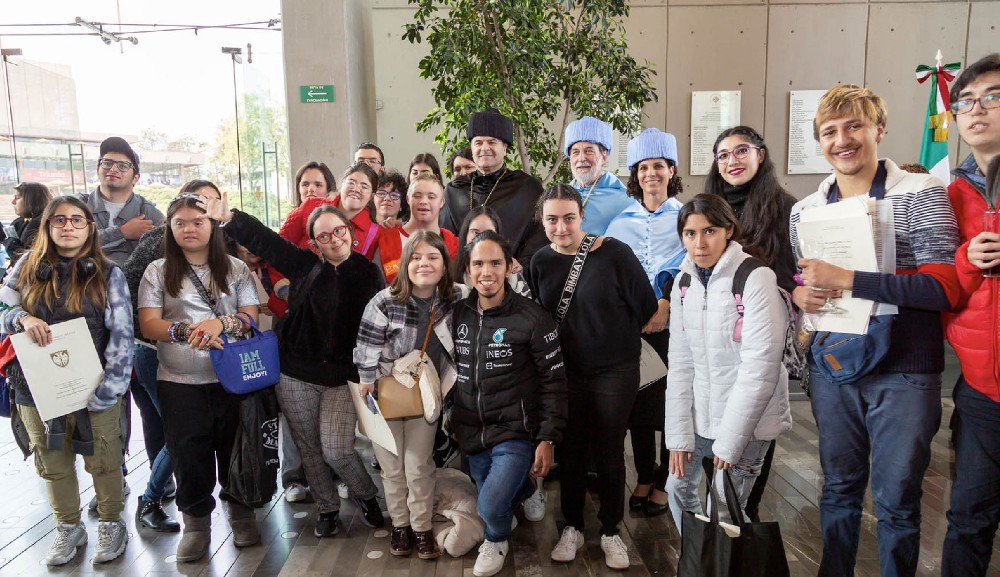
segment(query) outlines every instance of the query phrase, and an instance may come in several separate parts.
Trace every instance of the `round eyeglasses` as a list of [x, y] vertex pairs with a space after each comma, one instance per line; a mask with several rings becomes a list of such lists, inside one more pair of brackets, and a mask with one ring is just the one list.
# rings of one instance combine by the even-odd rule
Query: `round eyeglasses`
[[739, 145], [731, 151], [723, 151], [716, 154], [715, 157], [716, 162], [720, 164], [724, 164], [729, 162], [732, 157], [738, 160], [746, 158], [751, 150], [759, 150], [759, 147], [748, 145]]
[[337, 226], [332, 230], [332, 234], [329, 232], [324, 232], [315, 236], [315, 241], [321, 244], [326, 244], [330, 243], [333, 237], [344, 238], [347, 233], [347, 226]]

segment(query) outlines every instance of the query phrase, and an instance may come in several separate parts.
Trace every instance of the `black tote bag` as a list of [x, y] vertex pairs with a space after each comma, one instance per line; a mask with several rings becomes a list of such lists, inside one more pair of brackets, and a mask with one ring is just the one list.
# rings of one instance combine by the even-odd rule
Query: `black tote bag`
[[727, 470], [723, 475], [727, 505], [730, 515], [739, 531], [738, 536], [731, 536], [719, 522], [718, 507], [718, 493], [714, 483], [714, 475], [708, 475], [710, 513], [708, 521], [700, 519], [687, 510], [682, 513], [683, 531], [681, 553], [678, 565], [678, 577], [790, 577], [778, 522], [751, 523], [744, 518], [734, 486]]

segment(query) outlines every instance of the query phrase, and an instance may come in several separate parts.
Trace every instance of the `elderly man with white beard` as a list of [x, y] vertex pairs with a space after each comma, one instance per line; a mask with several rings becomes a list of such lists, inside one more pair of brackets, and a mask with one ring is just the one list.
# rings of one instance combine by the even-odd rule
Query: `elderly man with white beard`
[[617, 176], [605, 170], [608, 157], [612, 147], [613, 138], [612, 127], [607, 123], [587, 115], [569, 124], [565, 132], [565, 152], [568, 158], [574, 179], [570, 184], [580, 192], [584, 205], [582, 229], [589, 234], [604, 235], [612, 219], [620, 213], [630, 202], [625, 186]]

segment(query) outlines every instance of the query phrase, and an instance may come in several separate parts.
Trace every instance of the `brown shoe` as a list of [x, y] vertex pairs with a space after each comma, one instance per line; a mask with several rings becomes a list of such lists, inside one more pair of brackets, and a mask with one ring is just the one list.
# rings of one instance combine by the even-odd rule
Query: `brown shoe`
[[414, 532], [418, 557], [421, 559], [434, 559], [439, 557], [441, 553], [438, 547], [432, 530]]
[[394, 527], [391, 534], [390, 545], [390, 553], [395, 556], [409, 556], [412, 551], [413, 533], [410, 526], [404, 527]]

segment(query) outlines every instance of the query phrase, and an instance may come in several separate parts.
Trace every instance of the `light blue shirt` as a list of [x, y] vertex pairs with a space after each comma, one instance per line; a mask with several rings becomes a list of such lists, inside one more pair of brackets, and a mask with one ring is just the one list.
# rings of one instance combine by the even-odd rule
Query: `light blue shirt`
[[626, 187], [616, 175], [606, 171], [593, 185], [581, 186], [574, 180], [571, 184], [581, 195], [584, 200], [584, 215], [581, 226], [585, 232], [600, 236], [605, 234], [611, 221], [625, 209], [633, 201], [627, 194]]
[[658, 299], [666, 297], [662, 292], [663, 284], [667, 279], [676, 275], [685, 256], [686, 252], [677, 230], [678, 213], [684, 205], [675, 197], [665, 201], [653, 212], [648, 211], [639, 201], [630, 198], [630, 203], [609, 225], [606, 234], [623, 242], [631, 248], [643, 267]]

